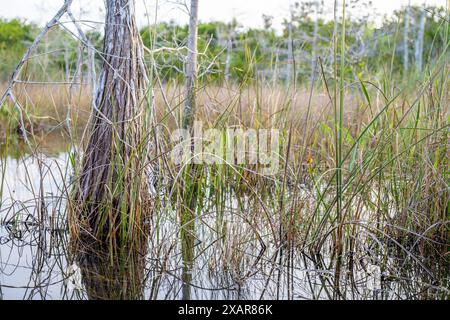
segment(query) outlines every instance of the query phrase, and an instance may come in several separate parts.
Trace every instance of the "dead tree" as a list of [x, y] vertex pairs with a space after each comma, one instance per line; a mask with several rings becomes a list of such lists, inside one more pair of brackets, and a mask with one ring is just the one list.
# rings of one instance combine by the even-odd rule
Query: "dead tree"
[[193, 122], [196, 108], [196, 91], [198, 56], [197, 50], [198, 34], [198, 0], [191, 0], [189, 28], [188, 47], [188, 53], [186, 58], [185, 73], [185, 102], [183, 116], [183, 128], [190, 128]]
[[404, 27], [403, 42], [403, 68], [405, 72], [408, 70], [409, 66], [409, 46], [408, 42], [409, 34], [410, 14], [410, 2], [409, 2], [405, 10], [404, 23], [405, 23]]
[[289, 22], [288, 23], [288, 50], [287, 54], [288, 54], [286, 69], [286, 83], [289, 87], [291, 85], [292, 73], [293, 66], [294, 62], [293, 43], [292, 33], [293, 25], [293, 15], [291, 12], [291, 18]]
[[315, 78], [316, 70], [317, 50], [318, 27], [319, 19], [319, 4], [318, 0], [315, 0], [313, 6], [314, 4], [315, 16], [314, 20], [313, 39], [312, 47], [311, 64], [311, 74], [310, 79], [312, 83], [314, 82]]
[[[184, 129], [193, 131], [193, 125], [196, 109], [196, 91], [198, 55], [197, 51], [198, 25], [198, 0], [191, 0], [189, 13], [190, 14], [187, 61], [185, 67], [185, 101], [183, 113], [183, 119], [182, 124]], [[194, 227], [194, 214], [199, 196], [199, 187], [202, 170], [198, 164], [193, 163], [185, 166], [184, 169], [191, 178], [194, 183], [191, 185], [183, 183], [180, 184], [182, 198], [184, 206], [180, 208], [180, 214], [182, 229], [181, 236], [182, 246], [189, 250], [191, 246], [188, 235]], [[190, 145], [192, 152], [194, 149], [194, 140], [191, 140]]]
[[235, 34], [236, 21], [234, 18], [233, 21], [229, 24], [228, 28], [226, 52], [225, 71], [225, 79], [227, 83], [229, 81], [230, 73], [230, 68], [232, 57], [232, 53], [233, 45]]
[[143, 47], [135, 21], [135, 0], [106, 0], [106, 16], [101, 71], [97, 87], [93, 112], [90, 122], [90, 132], [82, 161], [82, 165], [75, 193], [77, 215], [96, 237], [109, 236], [116, 240], [136, 235], [146, 209], [145, 204], [148, 194], [148, 187], [145, 171], [145, 149], [148, 145], [144, 132], [146, 109], [146, 89], [149, 83], [146, 74], [143, 58]]
[[426, 12], [425, 8], [423, 8], [420, 17], [420, 21], [419, 23], [417, 37], [415, 43], [415, 59], [416, 69], [419, 73], [422, 71], [423, 61], [423, 53], [424, 39], [424, 35], [426, 19]]

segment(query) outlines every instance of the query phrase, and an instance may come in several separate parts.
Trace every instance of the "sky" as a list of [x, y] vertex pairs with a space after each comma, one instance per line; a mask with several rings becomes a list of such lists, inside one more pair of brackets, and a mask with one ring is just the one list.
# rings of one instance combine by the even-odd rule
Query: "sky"
[[[273, 25], [276, 29], [281, 29], [283, 19], [289, 16], [289, 6], [298, 0], [199, 0], [199, 20], [205, 22], [217, 20], [227, 22], [236, 17], [239, 23], [244, 27], [262, 27], [262, 14], [274, 16]], [[0, 0], [0, 18], [20, 18], [43, 25], [51, 18], [64, 0]], [[147, 23], [146, 11], [153, 22], [155, 18], [156, 4], [158, 4], [157, 21], [166, 21], [173, 20], [184, 25], [188, 20], [187, 13], [175, 2], [182, 2], [186, 0], [136, 0], [138, 24], [142, 26]], [[104, 7], [103, 0], [74, 0], [73, 11], [78, 18], [85, 20], [102, 21], [102, 12]], [[408, 3], [419, 5], [424, 4], [446, 6], [447, 0], [372, 0], [375, 12], [380, 15], [389, 14]], [[335, 0], [324, 0], [326, 6], [332, 6]]]

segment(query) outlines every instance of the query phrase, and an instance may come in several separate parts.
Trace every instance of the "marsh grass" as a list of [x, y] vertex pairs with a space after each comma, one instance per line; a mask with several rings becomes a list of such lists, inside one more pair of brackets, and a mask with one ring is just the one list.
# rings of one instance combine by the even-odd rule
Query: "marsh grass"
[[[346, 79], [346, 32], [344, 23], [333, 41], [334, 61], [331, 70], [319, 58], [317, 77], [312, 84], [274, 85], [273, 79], [264, 79], [249, 72], [240, 84], [226, 82], [219, 84], [200, 79], [196, 94], [197, 111], [195, 117], [206, 128], [277, 128], [281, 134], [279, 153], [280, 168], [275, 175], [263, 176], [258, 165], [213, 164], [209, 165], [175, 165], [169, 156], [175, 146], [170, 137], [172, 131], [182, 126], [184, 87], [175, 81], [164, 82], [153, 68], [154, 100], [146, 96], [147, 112], [153, 105], [155, 118], [146, 123], [146, 130], [125, 166], [119, 154], [114, 155], [120, 165], [111, 164], [120, 176], [127, 170], [145, 170], [132, 164], [134, 158], [151, 168], [150, 186], [153, 190], [147, 201], [148, 218], [140, 231], [125, 224], [136, 217], [126, 217], [113, 229], [105, 228], [106, 236], [117, 233], [126, 238], [145, 233], [142, 247], [131, 248], [112, 243], [114, 250], [91, 246], [74, 253], [65, 253], [68, 263], [77, 262], [82, 268], [85, 289], [89, 298], [266, 298], [391, 299], [402, 298], [449, 299], [449, 149], [449, 84], [448, 45], [433, 65], [426, 66], [422, 74], [397, 75], [392, 69], [392, 62], [388, 62], [383, 76], [362, 74], [355, 80]], [[15, 200], [8, 187], [6, 156], [0, 158], [1, 225], [8, 226], [11, 234], [19, 230], [25, 217], [33, 217], [35, 224], [29, 234], [34, 233], [39, 226], [46, 226], [50, 232], [60, 230], [71, 235], [63, 247], [73, 242], [85, 225], [69, 214], [73, 208], [72, 188], [79, 178], [79, 158], [83, 146], [89, 138], [89, 132], [84, 130], [90, 111], [91, 92], [88, 86], [61, 90], [60, 86], [20, 85], [15, 88], [28, 122], [46, 130], [30, 130], [34, 145], [30, 150], [17, 133], [18, 119], [11, 106], [2, 109], [2, 155], [25, 150], [40, 163], [40, 177], [50, 172], [39, 152], [50, 134], [59, 134], [70, 142], [65, 167], [53, 172], [58, 190], [46, 193], [46, 184], [40, 183], [33, 189], [30, 202]], [[141, 180], [114, 187], [105, 198], [103, 205], [118, 208], [123, 204], [111, 203], [113, 198], [123, 202], [124, 212], [143, 213], [134, 207], [133, 197], [141, 186]], [[151, 142], [155, 148], [150, 153], [147, 147]], [[249, 69], [256, 64], [249, 58]]]

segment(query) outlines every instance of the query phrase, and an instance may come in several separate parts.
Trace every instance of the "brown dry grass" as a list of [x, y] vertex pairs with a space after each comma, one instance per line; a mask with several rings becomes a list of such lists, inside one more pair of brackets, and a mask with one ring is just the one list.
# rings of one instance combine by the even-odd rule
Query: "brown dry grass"
[[[224, 86], [211, 85], [199, 88], [197, 95], [198, 111], [196, 118], [204, 123], [204, 127], [213, 126], [220, 128], [238, 125], [249, 128], [276, 128], [286, 133], [292, 125], [292, 138], [291, 151], [294, 161], [300, 156], [303, 162], [305, 157], [314, 157], [317, 161], [323, 160], [313, 154], [327, 154], [327, 160], [333, 161], [333, 141], [318, 130], [319, 123], [328, 123], [330, 127], [333, 120], [333, 108], [328, 94], [322, 91], [318, 92], [305, 88], [300, 88], [294, 92], [282, 86], [254, 85], [243, 88], [236, 85]], [[74, 129], [81, 133], [89, 118], [92, 93], [88, 86], [77, 86], [38, 84], [19, 84], [14, 87], [15, 94], [25, 110], [26, 117], [25, 121], [32, 121], [34, 133], [44, 132], [65, 127], [68, 110], [71, 109], [71, 122]], [[184, 101], [184, 89], [182, 85], [169, 84], [155, 87], [155, 107], [158, 124], [168, 133], [180, 126]], [[345, 97], [345, 126], [353, 135], [369, 122], [371, 115], [364, 103], [357, 95], [349, 94]], [[8, 119], [0, 117], [0, 138], [5, 135]], [[298, 153], [306, 148], [310, 150], [307, 155]], [[0, 90], [6, 87], [2, 84]], [[326, 149], [326, 153], [320, 152]], [[17, 122], [16, 127], [20, 127]]]
[[[264, 126], [273, 125], [280, 116], [287, 116], [292, 120], [302, 121], [310, 103], [311, 110], [311, 120], [318, 119], [321, 115], [330, 111], [330, 100], [325, 92], [313, 92], [310, 102], [310, 89], [301, 89], [293, 93], [281, 86], [275, 87], [252, 87], [242, 88], [235, 86], [224, 87], [212, 85], [207, 87], [203, 87], [198, 90], [198, 102], [199, 106], [197, 119], [210, 123], [216, 120], [225, 113], [238, 123], [244, 125], [251, 125], [257, 120]], [[72, 117], [78, 118], [81, 125], [86, 121], [89, 115], [91, 102], [91, 89], [86, 86], [73, 86], [71, 90], [67, 85], [23, 84], [17, 84], [14, 89], [14, 93], [31, 118], [38, 120], [46, 120], [50, 123], [54, 122], [58, 123], [65, 120], [68, 110], [71, 106], [73, 111]], [[162, 88], [155, 88], [155, 103], [158, 119], [163, 119], [168, 113], [172, 114], [171, 120], [175, 123], [179, 120], [181, 107], [184, 101], [183, 86], [168, 85]], [[353, 112], [357, 106], [355, 99], [347, 97], [346, 104], [352, 107], [346, 109], [348, 113]], [[4, 92], [6, 86], [3, 82], [0, 86], [0, 92]]]

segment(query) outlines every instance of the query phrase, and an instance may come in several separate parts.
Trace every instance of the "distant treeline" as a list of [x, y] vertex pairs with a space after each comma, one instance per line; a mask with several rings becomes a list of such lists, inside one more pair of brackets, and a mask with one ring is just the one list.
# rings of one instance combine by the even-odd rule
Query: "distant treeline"
[[[285, 20], [282, 34], [274, 30], [271, 16], [263, 16], [264, 28], [243, 28], [236, 19], [230, 23], [216, 22], [199, 24], [199, 74], [201, 79], [212, 81], [222, 81], [228, 79], [243, 81], [259, 76], [270, 80], [307, 82], [315, 78], [322, 69], [318, 62], [322, 65], [324, 72], [331, 73], [333, 58], [333, 36], [336, 30], [341, 30], [341, 23], [323, 19], [327, 8], [314, 1], [310, 4], [296, 5], [291, 9], [290, 18]], [[390, 75], [420, 74], [424, 67], [440, 56], [448, 44], [449, 24], [448, 12], [443, 7], [423, 7], [415, 6], [396, 11], [376, 26], [366, 13], [348, 17], [346, 23], [347, 36], [346, 45], [346, 71], [351, 78], [366, 72], [372, 75]], [[87, 51], [85, 46], [70, 32], [57, 25], [47, 36], [34, 55], [27, 69], [30, 78], [40, 80], [65, 80], [82, 79], [87, 72]], [[141, 35], [146, 48], [146, 59], [152, 60], [161, 79], [165, 81], [183, 78], [188, 27], [171, 22], [162, 22], [157, 25], [141, 28]], [[17, 19], [0, 21], [0, 79], [6, 81], [21, 56], [39, 31], [38, 26]], [[86, 31], [87, 35], [100, 54], [103, 39], [100, 31]], [[96, 59], [99, 64], [102, 58], [97, 53]]]

